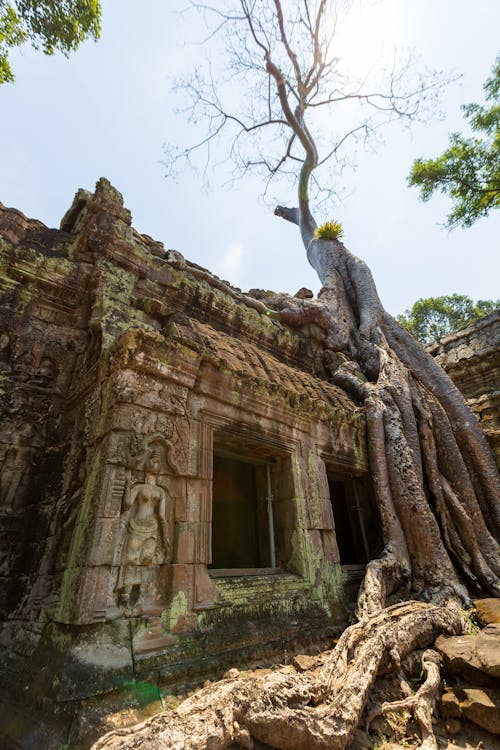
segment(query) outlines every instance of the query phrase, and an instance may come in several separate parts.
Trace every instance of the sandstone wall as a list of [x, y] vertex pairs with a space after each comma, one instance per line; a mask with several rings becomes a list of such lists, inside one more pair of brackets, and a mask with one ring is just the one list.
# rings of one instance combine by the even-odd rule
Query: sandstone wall
[[430, 352], [445, 370], [465, 397], [472, 409], [476, 414], [490, 443], [498, 465], [500, 468], [500, 311], [496, 311], [467, 327], [444, 337], [429, 348]]
[[[327, 642], [345, 621], [339, 560], [327, 475], [361, 482], [368, 472], [364, 418], [354, 401], [327, 379], [320, 342], [314, 331], [289, 330], [263, 313], [266, 307], [134, 230], [119, 193], [102, 179], [93, 194], [80, 190], [59, 231], [49, 229], [14, 210], [0, 208], [0, 376], [2, 419], [0, 426], [0, 508], [2, 663], [4, 693], [18, 703], [59, 705], [57, 722], [62, 734], [83, 719], [79, 701], [139, 680], [152, 685], [182, 685], [232, 665], [235, 660], [269, 659], [308, 644]], [[250, 570], [251, 575], [211, 575], [212, 457], [215, 449], [268, 468], [273, 504], [276, 559], [272, 570]], [[38, 746], [49, 746], [42, 729], [50, 723], [47, 718], [37, 721]]]

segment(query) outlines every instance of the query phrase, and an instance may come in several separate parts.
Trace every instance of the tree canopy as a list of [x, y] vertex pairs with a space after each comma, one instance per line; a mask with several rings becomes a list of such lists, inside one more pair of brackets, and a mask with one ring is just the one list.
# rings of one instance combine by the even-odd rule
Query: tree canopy
[[398, 323], [411, 333], [423, 344], [429, 344], [447, 334], [457, 330], [487, 315], [500, 307], [500, 300], [479, 300], [475, 303], [468, 295], [453, 294], [436, 297], [422, 298], [416, 301], [412, 307], [397, 317]]
[[491, 75], [484, 84], [485, 97], [490, 106], [474, 103], [463, 105], [462, 110], [472, 130], [478, 136], [466, 137], [458, 132], [449, 135], [449, 147], [440, 157], [425, 160], [420, 158], [415, 161], [408, 179], [409, 185], [420, 187], [420, 197], [425, 202], [437, 191], [447, 195], [453, 200], [453, 207], [447, 218], [447, 225], [451, 228], [459, 226], [468, 227], [480, 218], [488, 215], [491, 210], [500, 206], [500, 56], [498, 56]]
[[101, 9], [99, 0], [0, 0], [0, 84], [13, 81], [14, 77], [8, 57], [11, 48], [29, 43], [36, 49], [41, 49], [45, 54], [50, 55], [57, 51], [62, 52], [66, 56], [78, 48], [81, 42], [88, 38], [98, 39], [100, 32], [100, 23]]
[[204, 17], [211, 50], [210, 58], [192, 73], [187, 72], [177, 81], [175, 89], [182, 103], [180, 111], [200, 136], [185, 147], [167, 145], [164, 162], [168, 177], [186, 166], [200, 166], [207, 180], [207, 165], [216, 166], [230, 161], [232, 178], [254, 174], [262, 179], [267, 193], [271, 182], [282, 180], [294, 185], [298, 177], [315, 205], [329, 201], [342, 192], [337, 177], [345, 167], [353, 165], [358, 145], [376, 144], [384, 127], [397, 119], [405, 124], [425, 120], [434, 115], [440, 90], [451, 78], [439, 72], [420, 71], [412, 53], [395, 53], [392, 60], [377, 67], [367, 63], [362, 75], [354, 76], [337, 52], [337, 35], [352, 2], [317, 0], [306, 2], [276, 3], [272, 0], [203, 3], [190, 0], [190, 8]]

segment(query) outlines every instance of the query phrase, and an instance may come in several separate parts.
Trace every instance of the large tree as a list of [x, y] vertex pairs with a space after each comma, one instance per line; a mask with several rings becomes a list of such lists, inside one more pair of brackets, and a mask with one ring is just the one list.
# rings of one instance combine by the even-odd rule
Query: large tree
[[[196, 146], [205, 148], [229, 126], [233, 131], [232, 155], [244, 172], [254, 166], [271, 176], [283, 169], [295, 169], [298, 182], [297, 206], [275, 208], [276, 215], [297, 224], [309, 262], [317, 272], [323, 286], [316, 300], [300, 300], [283, 295], [267, 301], [267, 312], [291, 327], [314, 323], [323, 331], [325, 374], [356, 398], [366, 413], [370, 467], [385, 543], [382, 556], [368, 564], [358, 600], [358, 623], [347, 629], [329, 659], [316, 673], [230, 680], [200, 691], [172, 714], [158, 716], [138, 729], [113, 732], [98, 742], [94, 748], [228, 748], [233, 742], [251, 748], [254, 739], [283, 750], [344, 749], [350, 741], [365, 709], [368, 692], [380, 670], [392, 664], [408, 697], [404, 704], [414, 710], [422, 731], [423, 747], [437, 749], [430, 718], [432, 700], [440, 681], [435, 652], [424, 652], [423, 666], [428, 678], [415, 696], [408, 696], [409, 687], [401, 671], [401, 660], [416, 648], [430, 645], [438, 632], [460, 632], [465, 623], [452, 603], [469, 604], [468, 586], [500, 596], [500, 551], [495, 538], [500, 526], [498, 473], [483, 433], [460, 393], [420, 344], [383, 309], [369, 267], [346, 248], [335, 225], [319, 232], [311, 202], [311, 191], [317, 191], [316, 175], [325, 160], [339, 156], [346, 139], [377, 129], [381, 118], [415, 118], [435, 82], [420, 80], [412, 90], [402, 88], [402, 72], [394, 70], [386, 91], [349, 83], [339, 75], [332, 42], [338, 4], [320, 0], [297, 0], [291, 9], [279, 0], [240, 0], [227, 9], [201, 7], [215, 16], [218, 30], [226, 33], [233, 75], [247, 82], [257, 80], [255, 99], [245, 84], [247, 111], [235, 113], [224, 105], [212, 77], [205, 84], [199, 75], [183, 84], [194, 95], [191, 115], [206, 114], [210, 130]], [[314, 114], [319, 110], [350, 106], [353, 101], [362, 105], [369, 115], [339, 136], [334, 115], [327, 120], [330, 144], [315, 137]], [[250, 152], [245, 139], [269, 130], [276, 134], [269, 147], [257, 140], [261, 150]]]
[[453, 207], [447, 218], [447, 225], [451, 228], [459, 226], [468, 227], [480, 218], [488, 215], [491, 210], [500, 207], [500, 57], [498, 57], [492, 71], [484, 86], [488, 106], [473, 103], [461, 106], [465, 116], [475, 136], [467, 137], [459, 133], [452, 133], [449, 137], [449, 147], [437, 158], [424, 160], [420, 158], [415, 161], [408, 179], [409, 185], [419, 186], [421, 199], [426, 202], [435, 192], [442, 192], [452, 199]]
[[28, 42], [36, 49], [42, 49], [45, 54], [50, 55], [59, 50], [66, 56], [78, 48], [81, 42], [90, 37], [97, 40], [100, 32], [100, 0], [0, 0], [0, 84], [14, 81], [14, 76], [8, 58], [10, 49]]
[[397, 316], [397, 322], [412, 334], [423, 344], [430, 344], [445, 335], [461, 328], [479, 319], [500, 308], [500, 300], [479, 300], [475, 303], [468, 295], [453, 294], [438, 297], [422, 298], [417, 300], [410, 309], [406, 310], [404, 314]]

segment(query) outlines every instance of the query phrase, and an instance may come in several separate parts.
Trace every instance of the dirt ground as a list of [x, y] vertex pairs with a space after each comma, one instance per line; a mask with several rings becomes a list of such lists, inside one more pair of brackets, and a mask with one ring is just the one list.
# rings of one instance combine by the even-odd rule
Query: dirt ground
[[[362, 727], [355, 735], [347, 750], [416, 750], [421, 745], [417, 726], [409, 715], [389, 715], [385, 718], [379, 718], [374, 721], [368, 734]], [[500, 736], [491, 734], [470, 722], [453, 719], [446, 721], [440, 718], [438, 706], [434, 729], [438, 743], [439, 750], [500, 750]], [[174, 710], [186, 697], [196, 691], [192, 691], [185, 695], [164, 695], [161, 700], [140, 709], [122, 711], [107, 717], [107, 730], [131, 725], [147, 718], [163, 710]], [[369, 709], [378, 703], [388, 700], [394, 700], [401, 697], [396, 679], [381, 678], [376, 683], [369, 699]], [[289, 673], [297, 671], [293, 664], [275, 666], [271, 668], [261, 668], [240, 671], [240, 677], [257, 676], [274, 671]], [[318, 664], [327, 657], [329, 652], [323, 652], [315, 657]], [[271, 750], [260, 743], [255, 743], [255, 750]]]

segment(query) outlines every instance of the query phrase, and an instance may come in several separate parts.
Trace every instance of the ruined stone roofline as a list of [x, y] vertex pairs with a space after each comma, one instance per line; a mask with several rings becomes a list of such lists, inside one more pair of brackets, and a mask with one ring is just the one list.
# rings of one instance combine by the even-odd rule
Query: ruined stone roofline
[[19, 218], [24, 224], [32, 226], [39, 228], [47, 229], [46, 225], [40, 220], [33, 218], [28, 217], [21, 211], [13, 207], [9, 207], [4, 204], [0, 200], [0, 214], [5, 213], [11, 214]]
[[489, 335], [488, 328], [495, 328], [500, 321], [500, 310], [496, 310], [484, 317], [474, 321], [467, 325], [442, 337], [426, 347], [430, 355], [434, 357], [444, 352], [448, 348], [452, 348], [454, 344], [458, 343], [470, 337], [478, 334], [486, 338]]
[[[173, 323], [179, 324], [183, 315], [206, 323], [242, 342], [248, 341], [271, 353], [281, 352], [281, 359], [292, 366], [324, 378], [325, 374], [321, 361], [322, 331], [292, 329], [270, 316], [268, 305], [272, 307], [274, 298], [282, 299], [286, 296], [265, 292], [262, 300], [243, 292], [201, 266], [188, 260], [178, 251], [165, 248], [162, 243], [138, 232], [132, 225], [131, 212], [123, 206], [122, 195], [105, 179], [98, 180], [94, 194], [82, 189], [77, 191], [71, 206], [62, 219], [60, 229], [48, 229], [41, 221], [29, 219], [16, 209], [3, 208], [0, 212], [0, 235], [6, 239], [6, 258], [11, 254], [16, 269], [27, 275], [33, 267], [38, 278], [44, 275], [45, 264], [38, 262], [44, 257], [58, 256], [62, 262], [74, 265], [74, 274], [69, 266], [66, 270], [66, 285], [85, 272], [90, 282], [101, 288], [104, 277], [114, 278], [113, 266], [130, 287], [131, 296], [121, 298], [121, 289], [111, 290], [109, 300], [117, 313], [104, 322], [101, 317], [90, 321], [102, 329], [105, 348], [130, 325], [148, 330], [171, 329]], [[68, 297], [77, 299], [81, 294], [71, 292]], [[94, 265], [98, 273], [94, 283], [92, 279]], [[30, 256], [20, 258], [20, 251], [26, 251]]]
[[37, 219], [28, 217], [22, 212], [15, 208], [7, 207], [0, 202], [0, 241], [3, 240], [15, 246], [21, 245], [25, 240], [29, 240], [30, 244], [35, 246], [38, 251], [45, 255], [52, 255], [51, 249], [57, 244], [57, 240], [64, 241], [66, 235], [58, 229], [48, 227], [41, 221]]
[[[222, 279], [204, 267], [188, 259], [180, 252], [174, 249], [166, 249], [163, 242], [137, 230], [130, 224], [133, 238], [150, 255], [168, 263], [174, 267], [182, 270], [196, 279], [204, 281], [214, 288], [227, 294], [238, 302], [262, 314], [268, 313], [268, 307], [259, 299], [233, 285], [228, 281]], [[80, 188], [75, 195], [72, 205], [63, 217], [58, 228], [49, 227], [40, 220], [26, 216], [23, 212], [15, 208], [6, 206], [0, 202], [0, 235], [10, 242], [15, 245], [22, 243], [28, 233], [34, 231], [49, 233], [52, 243], [56, 235], [63, 241], [67, 240], [75, 227], [79, 214], [90, 201], [95, 198], [95, 194]], [[108, 183], [110, 188], [117, 193], [120, 199], [120, 208], [132, 218], [129, 211], [123, 208], [123, 202], [119, 193], [108, 182], [105, 178], [101, 178], [97, 184], [104, 182]], [[280, 294], [276, 296], [293, 296], [286, 294]]]

